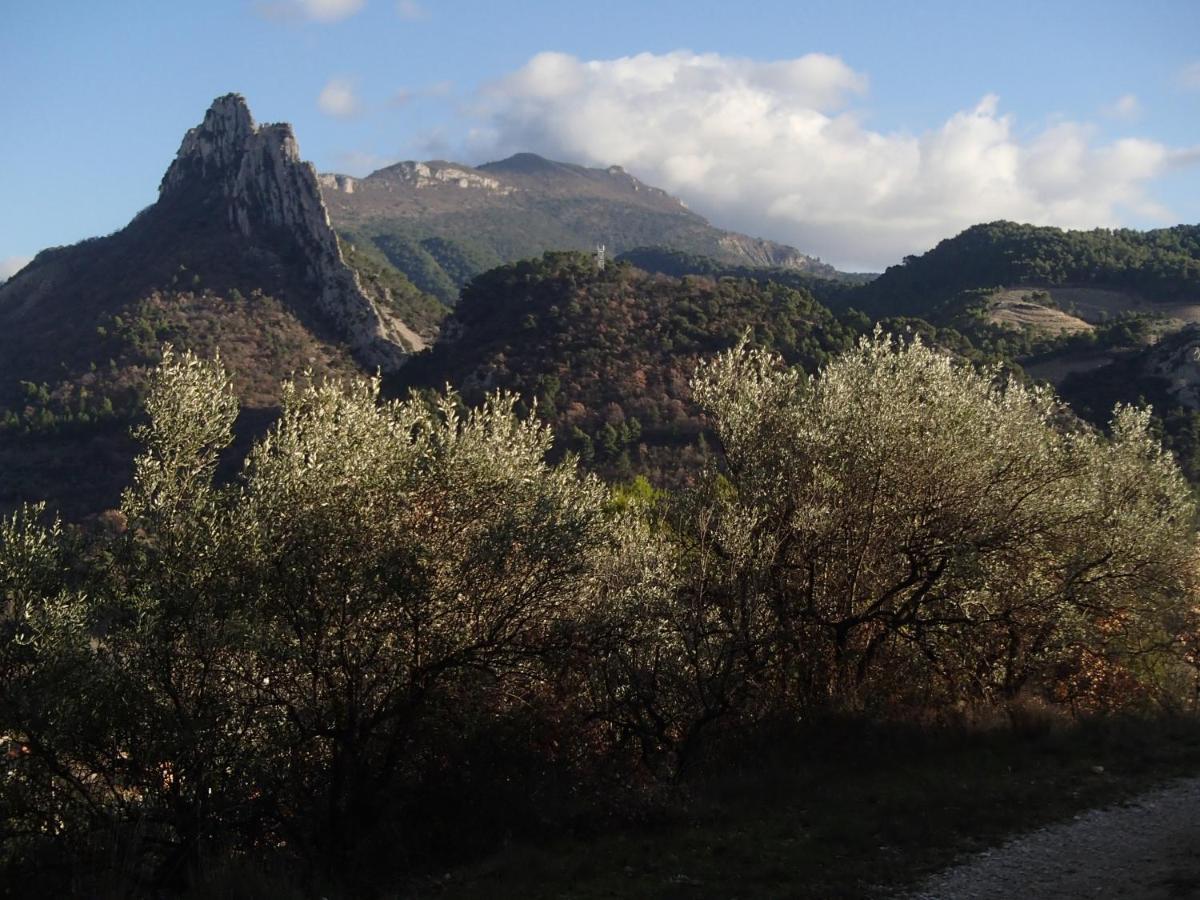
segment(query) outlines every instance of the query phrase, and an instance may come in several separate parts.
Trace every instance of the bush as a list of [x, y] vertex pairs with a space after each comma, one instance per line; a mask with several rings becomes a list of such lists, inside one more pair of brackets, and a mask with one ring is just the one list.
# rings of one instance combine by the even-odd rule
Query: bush
[[[1110, 438], [1072, 426], [1050, 392], [1006, 383], [998, 369], [976, 373], [915, 340], [906, 344], [876, 333], [809, 381], [768, 354], [739, 348], [699, 369], [694, 393], [711, 413], [727, 460], [729, 489], [704, 508], [706, 572], [730, 571], [739, 590], [770, 609], [767, 631], [751, 641], [770, 645], [771, 677], [787, 703], [857, 708], [1002, 700], [1027, 688], [1078, 702], [1126, 704], [1154, 693], [1173, 664], [1170, 644], [1196, 592], [1195, 506], [1177, 467], [1150, 435], [1148, 412], [1118, 407]], [[1061, 696], [1066, 671], [1080, 677], [1067, 696]]]
[[423, 764], [441, 766], [435, 734], [472, 728], [472, 717], [494, 718], [544, 691], [571, 645], [578, 593], [605, 538], [602, 486], [576, 476], [573, 465], [547, 466], [548, 431], [513, 415], [513, 397], [493, 396], [479, 409], [461, 416], [451, 395], [433, 409], [418, 402], [379, 404], [375, 381], [287, 387], [281, 420], [252, 452], [240, 483], [218, 487], [212, 478], [238, 409], [221, 365], [167, 351], [151, 386], [134, 483], [122, 500], [123, 531], [74, 553], [59, 527], [40, 528], [33, 509], [9, 521], [0, 535], [0, 568], [5, 600], [0, 666], [0, 731], [13, 746], [1, 801], [10, 863], [30, 863], [42, 852], [120, 862], [129, 877], [157, 884], [180, 880], [211, 853], [283, 850], [339, 869], [396, 815], [388, 807]]
[[875, 335], [812, 377], [744, 344], [700, 367], [692, 384], [720, 444], [697, 488], [672, 498], [641, 481], [610, 491], [566, 462], [546, 464], [551, 434], [501, 393], [468, 412], [454, 394], [380, 403], [377, 382], [286, 384], [282, 414], [231, 484], [214, 480], [239, 410], [222, 364], [167, 350], [150, 383], [134, 481], [115, 510], [89, 532], [64, 527], [33, 506], [0, 523], [0, 868], [9, 884], [36, 883], [51, 895], [179, 887], [216, 859], [216, 876], [256, 861], [332, 883], [402, 869], [481, 849], [514, 826], [591, 802], [616, 782], [678, 777], [728, 725], [907, 715], [920, 721], [981, 706], [1011, 711], [1014, 725], [1036, 731], [1042, 712], [1194, 703], [1197, 649], [1195, 505], [1171, 458], [1150, 438], [1147, 413], [1119, 407], [1110, 438], [1072, 425], [1050, 393], [1004, 382], [1000, 372], [967, 369], [921, 344]]

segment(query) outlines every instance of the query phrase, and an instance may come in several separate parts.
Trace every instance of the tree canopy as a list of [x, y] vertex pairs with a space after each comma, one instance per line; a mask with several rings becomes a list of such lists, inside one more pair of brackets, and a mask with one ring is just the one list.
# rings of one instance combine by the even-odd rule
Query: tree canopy
[[120, 505], [89, 531], [46, 521], [42, 507], [27, 507], [0, 524], [0, 869], [11, 882], [78, 890], [83, 872], [156, 890], [185, 882], [204, 857], [290, 860], [316, 875], [404, 865], [527, 811], [535, 817], [546, 785], [561, 780], [572, 797], [680, 777], [714, 734], [734, 735], [745, 724], [835, 713], [877, 718], [947, 716], [1031, 696], [1074, 710], [1180, 707], [1196, 701], [1197, 565], [1193, 499], [1175, 464], [1152, 437], [1146, 412], [1118, 407], [1110, 436], [1068, 424], [1053, 395], [959, 363], [920, 342], [874, 334], [811, 374], [743, 341], [699, 365], [690, 389], [714, 429], [714, 452], [693, 487], [670, 495], [641, 483], [611, 490], [568, 457], [550, 465], [551, 430], [499, 392], [470, 409], [454, 394], [381, 402], [378, 381], [294, 381], [283, 386], [283, 412], [231, 482], [214, 478], [238, 409], [222, 363], [168, 350], [150, 383], [134, 478]]

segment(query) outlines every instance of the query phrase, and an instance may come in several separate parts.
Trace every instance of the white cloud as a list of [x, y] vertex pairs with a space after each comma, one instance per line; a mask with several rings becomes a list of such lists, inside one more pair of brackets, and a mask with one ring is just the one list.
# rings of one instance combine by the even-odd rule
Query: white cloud
[[398, 0], [396, 7], [398, 13], [401, 18], [409, 21], [419, 21], [428, 18], [428, 12], [423, 5], [415, 0]]
[[22, 256], [11, 256], [6, 258], [0, 259], [0, 284], [7, 280], [18, 272], [31, 261], [32, 257]]
[[719, 224], [779, 239], [844, 266], [881, 268], [978, 222], [1004, 218], [1069, 227], [1116, 225], [1129, 215], [1165, 221], [1171, 215], [1146, 193], [1151, 181], [1171, 167], [1190, 164], [1189, 153], [1135, 137], [1103, 145], [1089, 125], [1060, 121], [1027, 138], [992, 94], [925, 133], [885, 133], [869, 128], [849, 104], [868, 89], [868, 78], [835, 57], [815, 53], [789, 61], [765, 62], [681, 51], [588, 62], [561, 53], [543, 53], [483, 92], [469, 151], [476, 158], [494, 158], [524, 149], [594, 165], [620, 164], [647, 181], [672, 191]]
[[359, 101], [355, 93], [353, 82], [345, 78], [333, 78], [324, 86], [317, 99], [317, 105], [321, 112], [327, 115], [339, 118], [349, 118], [358, 114], [361, 108]]
[[311, 21], [325, 23], [338, 21], [349, 17], [360, 11], [365, 6], [365, 0], [265, 0], [257, 3], [255, 7], [259, 14], [266, 18], [277, 21]]
[[1200, 59], [1182, 67], [1177, 74], [1177, 83], [1182, 89], [1192, 91], [1200, 91]]
[[1125, 93], [1111, 103], [1103, 107], [1102, 111], [1107, 117], [1125, 121], [1131, 121], [1139, 117], [1141, 110], [1141, 106], [1137, 96], [1131, 93]]

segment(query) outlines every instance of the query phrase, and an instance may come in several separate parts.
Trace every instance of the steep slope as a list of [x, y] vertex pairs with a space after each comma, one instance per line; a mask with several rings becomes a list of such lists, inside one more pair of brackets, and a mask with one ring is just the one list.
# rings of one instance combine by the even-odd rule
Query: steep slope
[[1152, 304], [1200, 302], [1200, 225], [1184, 225], [1143, 232], [1126, 229], [1074, 231], [1002, 221], [973, 226], [924, 254], [907, 258], [858, 292], [853, 302], [860, 308], [882, 315], [920, 315], [930, 317], [953, 315], [965, 305], [981, 302], [981, 294], [971, 298], [964, 294], [1001, 288], [1104, 288], [1121, 293], [1135, 307], [1142, 299]]
[[402, 162], [357, 179], [342, 175], [320, 175], [320, 183], [336, 229], [355, 242], [372, 242], [417, 285], [451, 303], [466, 280], [496, 265], [553, 250], [590, 250], [602, 243], [612, 255], [645, 245], [663, 245], [716, 259], [727, 265], [770, 266], [835, 277], [838, 273], [830, 266], [785, 245], [717, 229], [666, 192], [643, 183], [619, 167], [595, 169], [548, 160], [534, 154], [524, 153], [476, 168], [444, 161]]
[[[323, 204], [312, 165], [302, 162], [290, 125], [256, 126], [242, 97], [231, 94], [215, 100], [200, 125], [190, 130], [162, 180], [158, 200], [115, 234], [44, 252], [0, 288], [0, 504], [45, 495], [78, 510], [112, 502], [131, 455], [125, 435], [145, 376], [165, 340], [209, 354], [219, 349], [233, 373], [242, 401], [252, 409], [268, 409], [276, 402], [280, 378], [309, 369], [317, 376], [399, 366], [433, 334], [437, 303], [417, 291], [385, 263], [361, 266], [363, 274], [347, 265]], [[411, 311], [424, 314], [424, 324], [412, 329], [404, 322]]]
[[438, 342], [386, 381], [389, 392], [454, 385], [473, 403], [488, 389], [516, 390], [527, 403], [537, 402], [539, 415], [555, 427], [559, 448], [575, 450], [604, 475], [620, 477], [643, 471], [665, 482], [676, 481], [701, 460], [703, 423], [691, 399], [689, 381], [697, 361], [733, 346], [743, 334], [782, 353], [788, 361], [813, 369], [852, 343], [854, 335], [806, 292], [775, 283], [742, 279], [672, 278], [642, 272], [625, 263], [610, 264], [601, 272], [586, 253], [561, 252], [500, 267], [474, 279], [465, 289]]

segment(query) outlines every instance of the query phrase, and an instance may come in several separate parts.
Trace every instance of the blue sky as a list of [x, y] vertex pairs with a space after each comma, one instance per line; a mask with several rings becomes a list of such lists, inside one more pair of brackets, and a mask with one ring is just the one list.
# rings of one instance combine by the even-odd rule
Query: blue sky
[[975, 222], [1003, 217], [1074, 227], [1129, 225], [1137, 227], [1200, 221], [1200, 4], [1192, 0], [1129, 2], [758, 2], [748, 7], [706, 2], [497, 3], [439, 0], [235, 0], [190, 3], [49, 1], [6, 3], [0, 25], [0, 274], [39, 249], [113, 231], [155, 198], [157, 184], [187, 128], [197, 123], [213, 97], [233, 90], [245, 94], [258, 121], [291, 121], [304, 155], [324, 171], [364, 173], [398, 159], [443, 157], [474, 163], [522, 148], [594, 165], [619, 164], [678, 195], [720, 225], [784, 240], [848, 268], [879, 268]]

